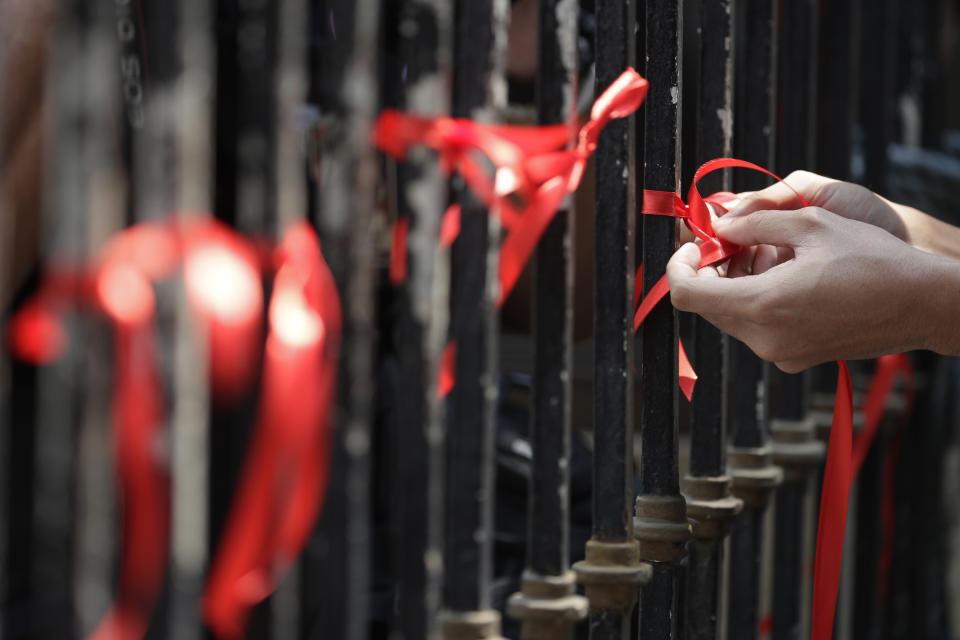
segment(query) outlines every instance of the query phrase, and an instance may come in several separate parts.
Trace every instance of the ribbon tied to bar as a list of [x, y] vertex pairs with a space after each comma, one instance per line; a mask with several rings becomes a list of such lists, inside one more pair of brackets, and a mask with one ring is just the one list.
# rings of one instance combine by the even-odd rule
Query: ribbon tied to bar
[[204, 618], [219, 638], [240, 638], [251, 607], [267, 596], [303, 548], [322, 507], [329, 473], [330, 434], [341, 329], [340, 299], [314, 232], [306, 223], [291, 225], [276, 251], [263, 252], [230, 229], [215, 222], [140, 223], [113, 236], [90, 267], [50, 268], [37, 291], [11, 319], [6, 334], [13, 354], [38, 366], [56, 360], [68, 346], [62, 317], [70, 308], [95, 310], [111, 321], [114, 338], [113, 435], [121, 517], [122, 547], [117, 596], [91, 637], [97, 640], [136, 640], [144, 636], [163, 584], [167, 568], [171, 520], [168, 463], [162, 454], [165, 418], [163, 376], [154, 336], [157, 301], [152, 284], [171, 277], [182, 265], [187, 299], [208, 340], [209, 377], [215, 402], [234, 401], [253, 384], [261, 358], [263, 302], [261, 271], [275, 272], [268, 316], [259, 412], [248, 455], [212, 565], [204, 599]]
[[[852, 390], [847, 365], [842, 359], [838, 363], [838, 381], [821, 496], [815, 557], [812, 639], [827, 640], [831, 637], [838, 591], [850, 488], [852, 480], [852, 433], [853, 413]], [[698, 182], [709, 173], [726, 168], [744, 168], [760, 172], [782, 182], [775, 174], [753, 163], [731, 158], [719, 158], [704, 163], [695, 173], [686, 205], [675, 192], [645, 190], [642, 210], [644, 214], [680, 217], [700, 241], [700, 268], [720, 264], [738, 253], [742, 247], [725, 241], [714, 234], [707, 202], [698, 191]], [[639, 327], [650, 312], [670, 291], [665, 273], [651, 288], [640, 302], [635, 315], [635, 326]], [[719, 204], [730, 198], [730, 194], [722, 194], [712, 199]], [[809, 206], [798, 193], [797, 198], [805, 206]]]

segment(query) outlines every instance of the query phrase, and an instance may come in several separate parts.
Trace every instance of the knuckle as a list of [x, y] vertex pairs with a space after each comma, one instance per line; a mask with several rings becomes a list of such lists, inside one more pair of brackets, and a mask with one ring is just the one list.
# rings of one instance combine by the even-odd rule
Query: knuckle
[[818, 231], [824, 228], [828, 221], [828, 215], [826, 211], [819, 207], [810, 206], [803, 209], [798, 212], [799, 220], [804, 231], [811, 232]]
[[677, 309], [685, 311], [689, 310], [690, 301], [691, 295], [690, 288], [685, 279], [680, 279], [671, 283], [670, 292], [671, 302]]

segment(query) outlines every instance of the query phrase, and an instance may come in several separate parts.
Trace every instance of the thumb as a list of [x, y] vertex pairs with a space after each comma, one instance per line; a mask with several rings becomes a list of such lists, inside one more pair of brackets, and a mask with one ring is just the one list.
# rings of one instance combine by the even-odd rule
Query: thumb
[[818, 225], [816, 209], [809, 208], [796, 211], [764, 210], [740, 216], [724, 216], [713, 222], [714, 230], [721, 239], [742, 246], [753, 246], [763, 244], [785, 247], [797, 247], [802, 245], [805, 237]]

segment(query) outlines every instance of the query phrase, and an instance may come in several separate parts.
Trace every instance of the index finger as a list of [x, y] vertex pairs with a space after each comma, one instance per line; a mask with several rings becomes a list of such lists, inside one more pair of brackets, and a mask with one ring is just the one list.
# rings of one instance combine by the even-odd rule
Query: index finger
[[748, 276], [737, 278], [717, 277], [716, 273], [699, 270], [700, 252], [699, 247], [691, 242], [682, 246], [673, 256], [668, 263], [666, 272], [670, 288], [671, 302], [679, 310], [702, 314], [717, 314], [741, 317], [748, 303], [756, 297], [758, 281], [763, 276]]
[[800, 197], [809, 205], [818, 206], [823, 206], [821, 194], [825, 185], [839, 181], [806, 171], [793, 171], [781, 182], [777, 182], [759, 191], [742, 194], [742, 199], [738, 206], [732, 209], [728, 216], [739, 216], [767, 209], [779, 210], [786, 209], [798, 209], [805, 206]]

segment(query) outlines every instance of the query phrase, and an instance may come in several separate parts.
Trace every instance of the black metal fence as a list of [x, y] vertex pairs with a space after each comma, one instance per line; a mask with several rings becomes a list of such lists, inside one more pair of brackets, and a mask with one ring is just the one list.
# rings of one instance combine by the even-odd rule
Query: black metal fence
[[[763, 0], [288, 0], [62, 1], [49, 22], [45, 90], [32, 109], [45, 112], [45, 154], [29, 170], [43, 175], [42, 238], [7, 304], [8, 342], [0, 370], [0, 638], [390, 638], [793, 639], [810, 637], [816, 521], [836, 376], [828, 365], [795, 376], [783, 373], [704, 321], [659, 304], [636, 331], [635, 299], [653, 289], [679, 242], [677, 219], [641, 214], [645, 190], [685, 194], [697, 166], [713, 157], [736, 156], [783, 174], [802, 167], [856, 182], [955, 222], [960, 185], [953, 50], [960, 16], [951, 1]], [[955, 359], [915, 352], [898, 378], [873, 361], [852, 363], [857, 397], [890, 374], [878, 431], [852, 490], [833, 638], [960, 638], [958, 367]], [[211, 229], [255, 269], [253, 294], [229, 279], [213, 285], [227, 314], [219, 325], [197, 314], [189, 277], [197, 228]], [[594, 149], [586, 144], [593, 102], [631, 66], [650, 83], [640, 110], [605, 122]], [[277, 354], [282, 302], [297, 305], [296, 331], [320, 331], [322, 357], [313, 376]], [[724, 170], [701, 181], [701, 192], [755, 190], [769, 183], [762, 175]], [[100, 288], [119, 251], [137, 275], [120, 288], [118, 317]], [[678, 391], [682, 342], [700, 376], [690, 403]], [[251, 559], [218, 601], [211, 567]], [[150, 302], [150, 320], [140, 326], [130, 315], [143, 275]], [[242, 331], [233, 323], [247, 294], [264, 308]], [[316, 232], [323, 257], [310, 263], [309, 236], [284, 235], [305, 221]], [[16, 113], [4, 116], [0, 154], [14, 147]], [[521, 246], [536, 215], [542, 219], [528, 267]], [[13, 104], [19, 76], [7, 70], [0, 105]], [[241, 552], [221, 548], [237, 520], [255, 524], [233, 533]], [[5, 245], [30, 244], [12, 223]], [[536, 136], [494, 126], [541, 125]], [[10, 220], [27, 216], [9, 195]], [[179, 246], [186, 268], [163, 251]], [[401, 118], [384, 130], [381, 112]]]

